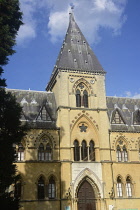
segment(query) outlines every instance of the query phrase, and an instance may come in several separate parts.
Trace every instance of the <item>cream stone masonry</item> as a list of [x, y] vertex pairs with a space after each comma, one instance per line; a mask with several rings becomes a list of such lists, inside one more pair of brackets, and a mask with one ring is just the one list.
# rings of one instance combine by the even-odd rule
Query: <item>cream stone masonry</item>
[[[22, 105], [23, 109], [22, 118], [22, 123], [27, 123], [30, 129], [20, 145], [14, 145], [18, 155], [17, 167], [21, 180], [9, 189], [14, 188], [16, 197], [20, 198], [21, 210], [125, 210], [140, 210], [140, 110], [140, 99], [123, 98], [113, 97], [107, 97], [105, 90], [105, 72], [78, 26], [74, 18], [73, 13], [70, 13], [70, 19], [68, 29], [49, 82], [46, 88], [47, 91], [38, 91], [8, 90], [17, 97], [17, 101]], [[14, 189], [12, 191], [14, 196]]]

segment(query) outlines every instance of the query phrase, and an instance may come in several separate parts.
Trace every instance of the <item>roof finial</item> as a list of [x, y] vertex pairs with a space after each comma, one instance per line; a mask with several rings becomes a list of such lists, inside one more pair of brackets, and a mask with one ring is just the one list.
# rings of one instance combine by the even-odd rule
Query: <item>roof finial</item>
[[69, 20], [72, 21], [73, 20], [74, 22], [74, 14], [73, 16], [74, 4], [72, 3], [70, 3], [71, 11], [69, 12], [70, 18]]
[[73, 13], [74, 7], [75, 7], [73, 3], [70, 3], [71, 11], [70, 13]]

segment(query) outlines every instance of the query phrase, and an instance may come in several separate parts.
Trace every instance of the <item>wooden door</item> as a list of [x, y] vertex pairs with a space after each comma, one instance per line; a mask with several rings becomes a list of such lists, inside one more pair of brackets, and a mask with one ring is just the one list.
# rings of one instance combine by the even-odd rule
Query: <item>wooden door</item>
[[91, 185], [85, 180], [81, 185], [78, 192], [78, 210], [97, 210], [96, 207], [96, 205], [95, 194]]

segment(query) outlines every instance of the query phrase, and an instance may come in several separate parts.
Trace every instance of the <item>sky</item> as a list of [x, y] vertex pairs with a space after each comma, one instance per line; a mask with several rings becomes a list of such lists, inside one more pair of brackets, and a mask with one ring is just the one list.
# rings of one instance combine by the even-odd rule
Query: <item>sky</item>
[[63, 41], [65, 36], [69, 21], [69, 14], [71, 6], [74, 5], [74, 13], [75, 19], [80, 28], [107, 74], [106, 75], [106, 92], [107, 96], [127, 97], [140, 98], [140, 18], [140, 0], [40, 0], [20, 0], [20, 6], [23, 13], [23, 19], [24, 25], [20, 27], [17, 38], [17, 44], [15, 47], [16, 53], [9, 57], [9, 64], [3, 68], [6, 70], [3, 76], [7, 79], [7, 88], [16, 89], [44, 91], [50, 77]]

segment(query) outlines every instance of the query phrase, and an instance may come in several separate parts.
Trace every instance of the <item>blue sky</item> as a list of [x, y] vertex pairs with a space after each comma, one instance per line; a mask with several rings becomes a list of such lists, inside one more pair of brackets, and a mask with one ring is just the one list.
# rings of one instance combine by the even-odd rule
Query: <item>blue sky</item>
[[139, 80], [140, 76], [140, 0], [67, 0], [20, 0], [21, 4], [21, 9], [24, 14], [23, 19], [24, 25], [20, 28], [18, 37], [17, 38], [16, 54], [10, 57], [9, 64], [5, 68], [4, 76], [7, 80], [7, 87], [12, 89], [37, 90], [44, 90], [48, 82], [55, 63], [68, 26], [68, 22], [70, 7], [70, 3], [74, 3], [75, 7], [74, 12], [76, 21], [90, 44], [98, 59], [107, 73], [106, 78], [106, 88], [107, 96], [136, 97], [140, 98], [140, 84]]

